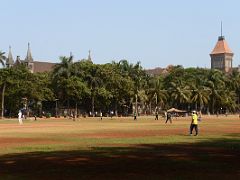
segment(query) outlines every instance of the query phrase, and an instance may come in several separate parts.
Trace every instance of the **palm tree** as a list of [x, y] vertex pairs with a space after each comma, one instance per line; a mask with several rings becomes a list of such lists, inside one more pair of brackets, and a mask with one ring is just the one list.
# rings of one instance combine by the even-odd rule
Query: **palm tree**
[[56, 65], [53, 71], [53, 75], [54, 77], [59, 76], [57, 77], [62, 76], [68, 78], [70, 77], [72, 69], [73, 61], [73, 56], [68, 57], [64, 56], [61, 56], [60, 59], [61, 63]]
[[98, 73], [99, 73], [98, 70], [99, 72], [98, 66], [97, 66], [93, 64], [92, 65], [90, 70], [91, 71], [86, 74], [86, 79], [88, 83], [88, 85], [91, 91], [91, 104], [92, 110], [91, 110], [93, 114], [95, 111], [95, 99], [97, 91], [97, 87], [98, 88], [100, 87], [102, 83], [102, 79], [100, 77]]
[[134, 96], [136, 96], [132, 99], [135, 99], [135, 109], [137, 115], [138, 113], [138, 101], [139, 93], [140, 93], [143, 81], [143, 77], [145, 76], [144, 72], [140, 64], [140, 62], [137, 62], [135, 65], [131, 64], [126, 60], [121, 60], [118, 64], [118, 66], [122, 75], [125, 77], [129, 76], [133, 81], [134, 83]]
[[5, 65], [4, 61], [6, 60], [6, 56], [5, 55], [4, 56], [5, 52], [0, 51], [0, 64], [1, 62], [2, 66], [6, 66]]
[[195, 104], [195, 109], [198, 110], [198, 104], [199, 106], [199, 110], [202, 111], [204, 105], [207, 105], [209, 101], [209, 97], [211, 93], [211, 90], [206, 86], [205, 85], [207, 81], [206, 78], [198, 76], [194, 78], [193, 79], [189, 84], [192, 90], [191, 89], [192, 93], [191, 102]]
[[[4, 99], [5, 95], [6, 83], [3, 78], [2, 91], [2, 99], [1, 108], [2, 110], [1, 114], [1, 118], [5, 117], [4, 116]], [[5, 64], [4, 61], [6, 60], [6, 56], [5, 55], [4, 56], [5, 52], [1, 52], [0, 50], [0, 62], [4, 68]]]
[[171, 97], [173, 102], [172, 102], [173, 104], [172, 105], [176, 104], [179, 105], [185, 104], [190, 102], [191, 92], [191, 91], [187, 85], [183, 85], [183, 84], [182, 80], [179, 79], [176, 84], [176, 82], [170, 82], [171, 87], [169, 89]]
[[1, 103], [1, 111], [2, 109], [1, 114], [1, 118], [5, 117], [4, 116], [4, 108], [5, 110], [4, 106], [5, 100], [5, 96], [6, 84], [8, 83], [9, 79], [9, 69], [4, 69], [6, 68], [2, 69], [1, 68], [0, 75], [0, 83], [2, 87], [1, 96], [2, 94]]
[[225, 77], [221, 71], [217, 70], [211, 70], [208, 76], [208, 81], [206, 85], [211, 91], [210, 97], [211, 109], [212, 113], [215, 113], [215, 107], [218, 106], [220, 105], [218, 104], [222, 102], [223, 93], [226, 92], [225, 89]]
[[73, 56], [68, 57], [64, 56], [62, 56], [61, 58], [60, 56], [61, 63], [56, 65], [53, 71], [52, 77], [53, 75], [53, 81], [55, 84], [56, 90], [58, 94], [57, 96], [62, 96], [58, 98], [60, 98], [64, 100], [67, 100], [68, 112], [69, 115], [69, 99], [67, 91], [67, 83], [69, 78], [71, 77], [72, 73], [73, 60]]
[[195, 87], [192, 91], [194, 92], [192, 92], [192, 96], [191, 101], [196, 104], [195, 105], [196, 110], [198, 109], [197, 107], [199, 104], [200, 112], [202, 110], [203, 106], [208, 104], [209, 98], [209, 96], [211, 92], [209, 88], [202, 86], [197, 86], [199, 87]]
[[237, 96], [236, 98], [237, 98], [238, 107], [239, 109], [240, 99], [240, 73], [237, 71], [233, 71], [229, 78], [228, 84], [229, 84], [231, 90], [234, 91], [235, 91], [235, 92]]
[[163, 81], [162, 77], [158, 77], [154, 79], [153, 79], [151, 87], [149, 91], [150, 98], [151, 100], [155, 100], [155, 102], [156, 106], [160, 105], [161, 108], [164, 107], [165, 102], [167, 102], [168, 95], [167, 90], [166, 91], [163, 87]]

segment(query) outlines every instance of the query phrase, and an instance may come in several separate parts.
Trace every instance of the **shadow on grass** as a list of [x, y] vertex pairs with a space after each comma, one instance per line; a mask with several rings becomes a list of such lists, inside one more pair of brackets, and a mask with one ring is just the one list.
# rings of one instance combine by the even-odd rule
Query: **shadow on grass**
[[204, 142], [191, 144], [171, 144], [139, 145], [127, 147], [93, 147], [89, 150], [60, 151], [52, 152], [35, 152], [20, 154], [5, 155], [0, 157], [0, 179], [92, 179], [179, 179], [211, 179], [215, 178], [222, 179], [240, 179], [240, 134], [230, 134], [225, 138], [210, 140], [205, 140]]

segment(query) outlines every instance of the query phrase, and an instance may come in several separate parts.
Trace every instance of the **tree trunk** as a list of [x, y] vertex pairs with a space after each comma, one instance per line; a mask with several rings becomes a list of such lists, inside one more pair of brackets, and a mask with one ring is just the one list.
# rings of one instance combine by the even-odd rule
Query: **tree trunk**
[[151, 100], [149, 106], [149, 112], [150, 110], [149, 115], [153, 114], [152, 113]]
[[72, 114], [70, 114], [69, 105], [69, 98], [67, 101], [67, 110], [68, 108], [67, 112], [69, 113], [67, 113], [68, 117]]
[[137, 97], [138, 99], [137, 94], [135, 94], [135, 112], [138, 117], [138, 103], [137, 105], [138, 101]]
[[76, 101], [75, 110], [74, 117], [75, 119], [78, 115], [78, 105]]
[[213, 98], [212, 107], [212, 114], [216, 113], [215, 112], [215, 107], [214, 109], [215, 104], [215, 100]]
[[4, 107], [4, 102], [5, 98], [4, 100], [5, 96], [6, 83], [3, 84], [2, 93], [2, 99], [1, 110], [2, 108], [1, 116], [2, 120], [4, 117], [4, 110], [5, 112]]
[[118, 108], [117, 101], [116, 99], [115, 106], [115, 116], [118, 117]]
[[92, 115], [94, 115], [95, 108], [94, 107], [95, 102], [93, 101], [95, 101], [94, 96], [93, 94], [92, 96]]

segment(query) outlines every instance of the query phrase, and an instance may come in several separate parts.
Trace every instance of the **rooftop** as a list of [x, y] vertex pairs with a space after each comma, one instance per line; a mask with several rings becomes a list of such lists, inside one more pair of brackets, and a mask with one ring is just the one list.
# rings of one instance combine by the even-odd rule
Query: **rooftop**
[[213, 50], [210, 55], [221, 54], [233, 54], [233, 53], [229, 47], [224, 37], [225, 36], [220, 36], [218, 39], [218, 41], [214, 49]]

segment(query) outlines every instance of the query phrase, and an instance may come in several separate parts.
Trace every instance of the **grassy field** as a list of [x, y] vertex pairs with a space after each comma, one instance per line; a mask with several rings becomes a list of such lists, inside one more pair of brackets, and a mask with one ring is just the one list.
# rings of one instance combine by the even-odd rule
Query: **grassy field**
[[4, 120], [0, 120], [0, 179], [113, 179], [211, 179], [215, 178], [222, 179], [240, 179], [240, 118], [237, 116], [211, 116], [213, 117], [205, 116], [199, 126], [200, 132], [199, 136], [189, 136], [190, 117], [174, 119], [172, 124], [165, 124], [164, 119], [157, 121], [152, 117], [140, 117], [137, 121], [133, 121], [133, 118], [103, 118], [102, 122], [99, 118], [81, 118], [75, 121], [71, 119], [50, 119], [26, 120], [23, 125], [19, 125], [16, 119]]

